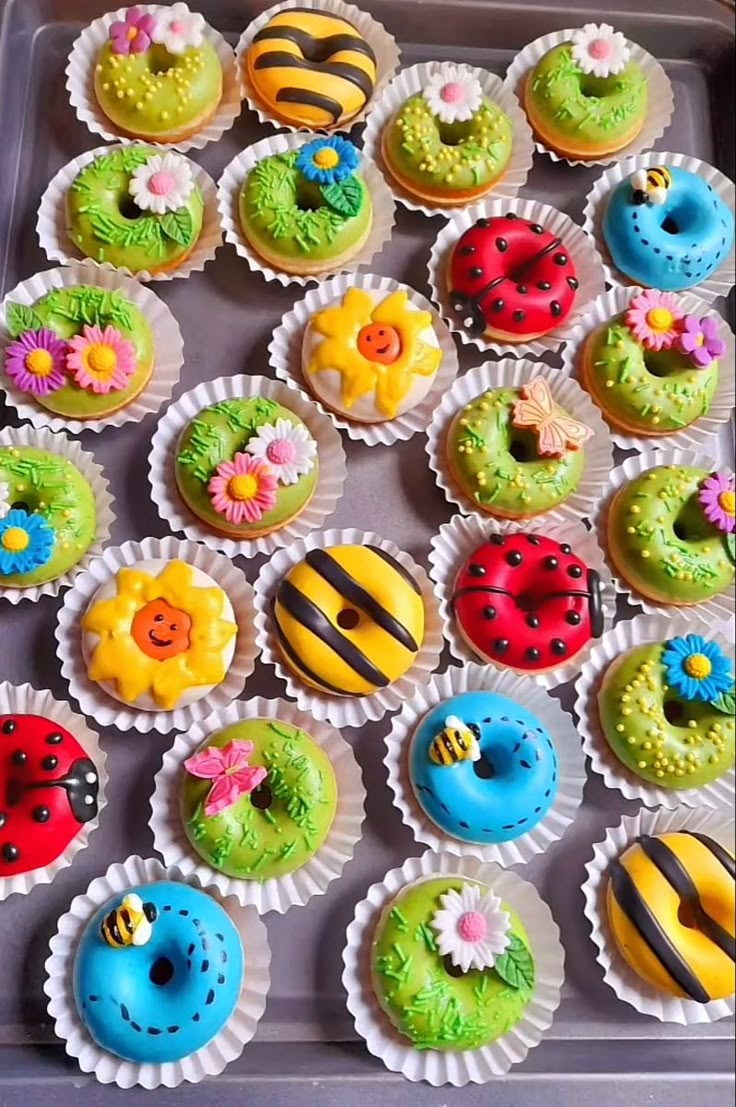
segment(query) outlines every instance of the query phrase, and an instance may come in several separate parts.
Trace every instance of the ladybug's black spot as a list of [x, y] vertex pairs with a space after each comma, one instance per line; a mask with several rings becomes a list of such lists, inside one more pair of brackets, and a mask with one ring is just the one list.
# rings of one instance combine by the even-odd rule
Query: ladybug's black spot
[[492, 310], [496, 312], [500, 312], [504, 309], [505, 305], [504, 300], [500, 298], [496, 298], [492, 303]]
[[555, 254], [554, 260], [556, 264], [560, 266], [564, 266], [568, 264], [568, 257], [565, 253]]
[[551, 641], [551, 649], [553, 653], [558, 656], [563, 656], [567, 651], [567, 647], [564, 641], [558, 638], [556, 638]]
[[526, 618], [526, 623], [529, 627], [533, 629], [537, 629], [540, 624], [540, 620], [538, 615], [534, 614], [529, 614]]
[[507, 240], [501, 237], [497, 237], [495, 241], [496, 247], [500, 253], [505, 253], [508, 249], [508, 244]]
[[490, 225], [490, 221], [486, 218], [481, 218], [476, 221], [476, 227], [483, 229], [487, 229]]
[[561, 304], [557, 301], [553, 300], [550, 304], [550, 309], [552, 316], [558, 318], [562, 313], [562, 308]]
[[579, 612], [573, 611], [569, 611], [566, 616], [566, 620], [570, 625], [575, 626], [580, 625], [582, 618]]
[[12, 734], [16, 730], [17, 726], [17, 722], [12, 719], [7, 719], [2, 726], [2, 732], [5, 734]]
[[49, 755], [43, 759], [42, 764], [42, 768], [47, 771], [53, 771], [58, 765], [58, 758], [53, 755]]
[[2, 849], [2, 856], [5, 861], [9, 863], [12, 863], [18, 860], [20, 856], [20, 852], [18, 848], [11, 843], [6, 843]]
[[583, 572], [582, 567], [575, 565], [571, 565], [567, 571], [569, 576], [573, 578], [578, 579], [582, 576]]
[[530, 534], [526, 536], [528, 543], [534, 546], [540, 545], [540, 539], [538, 536]]
[[530, 227], [531, 232], [538, 235], [544, 233], [544, 229], [541, 225], [537, 224], [531, 224]]
[[483, 608], [483, 617], [488, 620], [492, 620], [496, 618], [497, 613], [495, 607], [490, 605]]
[[15, 766], [21, 766], [25, 764], [27, 760], [27, 754], [22, 750], [18, 750], [13, 753], [12, 757], [12, 761]]
[[61, 744], [63, 740], [63, 736], [59, 732], [55, 732], [45, 737], [46, 744], [51, 745], [57, 745]]
[[469, 269], [469, 276], [472, 278], [480, 278], [483, 274], [483, 268], [476, 266]]
[[523, 556], [519, 551], [513, 550], [506, 555], [506, 562], [512, 567], [517, 567], [523, 563]]
[[551, 283], [548, 281], [541, 281], [537, 283], [537, 288], [544, 291], [547, 291], [551, 289]]
[[462, 256], [470, 256], [476, 252], [476, 247], [472, 245], [463, 245], [459, 250], [459, 254]]
[[579, 281], [574, 277], [567, 277], [566, 279], [569, 286], [571, 290], [576, 291], [579, 287]]
[[557, 558], [551, 555], [546, 557], [543, 562], [543, 567], [548, 570], [555, 570], [559, 567], [559, 563]]
[[539, 649], [535, 647], [529, 647], [526, 651], [526, 656], [529, 661], [538, 661], [541, 655]]
[[513, 312], [513, 317], [514, 321], [521, 322], [525, 321], [526, 315], [522, 309], [518, 309]]
[[494, 645], [495, 652], [500, 655], [501, 655], [507, 652], [510, 644], [508, 639], [500, 638], [495, 640]]
[[468, 572], [470, 576], [480, 577], [485, 575], [486, 571], [485, 567], [477, 563], [471, 562], [468, 568]]
[[561, 552], [566, 555], [570, 555], [572, 552], [572, 547], [567, 543], [561, 543], [560, 548]]

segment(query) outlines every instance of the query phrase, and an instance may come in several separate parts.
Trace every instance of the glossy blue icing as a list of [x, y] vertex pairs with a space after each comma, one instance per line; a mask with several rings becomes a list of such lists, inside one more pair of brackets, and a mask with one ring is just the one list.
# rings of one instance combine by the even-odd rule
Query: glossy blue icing
[[[557, 791], [557, 755], [551, 738], [539, 719], [514, 701], [494, 693], [480, 691], [465, 693], [443, 701], [421, 721], [413, 736], [409, 758], [410, 779], [418, 801], [431, 820], [446, 833], [459, 840], [480, 844], [502, 843], [520, 837], [542, 820], [554, 801]], [[456, 714], [465, 724], [475, 723], [480, 729], [481, 761], [463, 761], [442, 767], [431, 760], [431, 744], [444, 728], [446, 718]], [[493, 775], [488, 778], [480, 775], [490, 769]]]
[[680, 291], [700, 283], [716, 270], [730, 252], [734, 235], [734, 218], [724, 201], [702, 177], [679, 168], [671, 168], [672, 182], [664, 204], [636, 204], [630, 177], [621, 182], [610, 197], [603, 221], [603, 235], [616, 268], [637, 283], [664, 291]]
[[[77, 1008], [91, 1035], [103, 1049], [137, 1063], [175, 1061], [192, 1054], [212, 1040], [232, 1016], [241, 988], [244, 968], [244, 956], [240, 936], [224, 909], [210, 896], [184, 884], [161, 882], [129, 889], [158, 908], [151, 939], [141, 947], [112, 948], [101, 936], [100, 923], [122, 902], [117, 896], [102, 907], [89, 923], [79, 943], [74, 966], [73, 990]], [[167, 983], [158, 985], [150, 979], [154, 964], [161, 968], [161, 959], [167, 959], [173, 972]]]

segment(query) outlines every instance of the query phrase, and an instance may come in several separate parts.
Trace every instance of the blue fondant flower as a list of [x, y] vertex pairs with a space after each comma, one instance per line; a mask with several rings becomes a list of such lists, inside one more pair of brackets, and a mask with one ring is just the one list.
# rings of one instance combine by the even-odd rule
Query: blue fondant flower
[[728, 692], [733, 688], [734, 680], [732, 663], [717, 644], [695, 634], [688, 635], [667, 641], [662, 657], [667, 682], [671, 689], [688, 701], [713, 702], [720, 694]]
[[355, 146], [349, 141], [339, 136], [333, 136], [326, 138], [318, 138], [308, 143], [300, 149], [295, 167], [309, 180], [323, 186], [338, 183], [349, 177], [357, 170], [359, 163], [359, 154]]
[[12, 509], [0, 522], [0, 576], [29, 573], [46, 564], [52, 555], [55, 539], [54, 531], [48, 523], [41, 515], [29, 513], [20, 509]]

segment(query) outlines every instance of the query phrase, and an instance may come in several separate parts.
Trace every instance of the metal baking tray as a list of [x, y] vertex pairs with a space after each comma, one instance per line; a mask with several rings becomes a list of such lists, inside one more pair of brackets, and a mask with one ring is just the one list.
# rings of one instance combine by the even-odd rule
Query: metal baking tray
[[[365, 835], [342, 879], [305, 908], [266, 918], [274, 955], [272, 990], [256, 1039], [216, 1082], [176, 1090], [176, 1104], [347, 1105], [359, 1102], [477, 1107], [498, 1096], [503, 1105], [660, 1103], [696, 1098], [706, 1107], [725, 1101], [733, 1064], [733, 1022], [684, 1029], [641, 1016], [619, 1001], [602, 981], [582, 911], [583, 867], [606, 826], [634, 807], [591, 775], [578, 821], [560, 842], [526, 869], [554, 911], [568, 955], [564, 999], [551, 1031], [526, 1062], [496, 1086], [435, 1089], [407, 1084], [367, 1054], [346, 1011], [341, 984], [343, 934], [356, 902], [385, 871], [420, 850], [392, 804], [382, 760], [390, 718], [349, 733], [368, 789]], [[722, 0], [616, 0], [533, 3], [510, 0], [358, 0], [400, 40], [405, 64], [436, 58], [469, 62], [502, 74], [516, 52], [539, 34], [604, 18], [664, 61], [675, 90], [675, 116], [660, 148], [700, 156], [734, 177], [734, 22], [732, 5]], [[150, 856], [149, 794], [169, 738], [104, 732], [111, 781], [108, 804], [89, 848], [51, 885], [0, 904], [0, 1107], [41, 1102], [94, 1104], [151, 1102], [151, 1093], [100, 1088], [66, 1057], [49, 1024], [42, 989], [47, 942], [68, 902], [111, 863], [135, 852]], [[49, 265], [37, 244], [35, 224], [39, 198], [59, 166], [100, 141], [77, 121], [68, 103], [63, 74], [71, 43], [82, 26], [115, 5], [109, 0], [0, 0], [0, 292]], [[202, 274], [154, 287], [175, 313], [184, 334], [186, 359], [179, 392], [220, 374], [266, 371], [270, 332], [301, 293], [298, 286], [267, 285], [227, 247]], [[329, 525], [366, 527], [385, 535], [425, 564], [430, 534], [452, 513], [427, 467], [423, 435], [408, 442], [376, 449], [345, 440], [349, 463], [346, 492]], [[113, 542], [166, 533], [148, 492], [147, 457], [156, 418], [82, 437], [104, 466], [117, 502]], [[68, 694], [55, 655], [53, 631], [59, 601], [48, 597], [35, 604], [0, 605], [0, 678], [49, 688], [61, 699]], [[426, 264], [430, 243], [441, 222], [398, 208], [395, 234], [373, 268], [427, 292]], [[601, 168], [571, 168], [537, 155], [526, 194], [559, 206], [580, 219], [585, 194]], [[238, 150], [267, 133], [246, 110], [220, 142], [192, 155], [216, 178]], [[268, 0], [198, 0], [193, 4], [233, 42]], [[269, 671], [260, 665], [247, 693], [276, 696], [282, 690]], [[465, 346], [459, 351], [463, 370], [483, 360], [479, 352]], [[14, 414], [0, 403], [0, 425], [14, 422]], [[251, 581], [261, 562], [243, 563]]]

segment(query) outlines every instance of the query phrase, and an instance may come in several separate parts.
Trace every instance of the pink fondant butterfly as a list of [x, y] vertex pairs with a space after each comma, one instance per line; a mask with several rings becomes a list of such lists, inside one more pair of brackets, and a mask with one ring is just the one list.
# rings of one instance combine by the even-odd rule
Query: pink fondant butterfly
[[186, 770], [193, 776], [214, 781], [204, 805], [204, 814], [208, 817], [214, 817], [235, 803], [242, 796], [253, 792], [267, 777], [267, 770], [260, 766], [249, 766], [248, 761], [254, 750], [254, 744], [249, 741], [234, 740], [223, 748], [211, 746], [199, 753], [195, 754], [184, 762]]
[[538, 433], [538, 446], [540, 454], [559, 457], [563, 455], [567, 449], [578, 450], [593, 434], [591, 429], [566, 414], [555, 404], [547, 381], [543, 378], [535, 378], [521, 389], [522, 398], [513, 404], [513, 426], [519, 428], [531, 428]]

